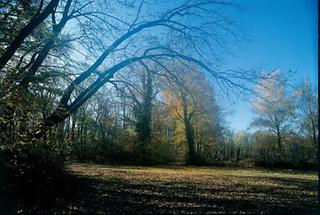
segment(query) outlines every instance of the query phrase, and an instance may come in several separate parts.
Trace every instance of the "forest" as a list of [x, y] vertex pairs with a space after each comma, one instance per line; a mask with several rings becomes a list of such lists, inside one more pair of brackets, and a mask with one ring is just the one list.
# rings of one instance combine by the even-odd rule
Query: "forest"
[[[319, 110], [318, 85], [307, 79], [292, 81], [295, 71], [285, 71], [275, 67], [270, 71], [250, 68], [230, 69], [224, 62], [224, 56], [229, 54], [233, 47], [245, 45], [250, 35], [237, 16], [241, 9], [237, 1], [211, 0], [164, 1], [156, 0], [0, 0], [0, 214], [142, 214], [159, 213], [163, 214], [240, 213], [319, 213]], [[229, 123], [236, 97], [247, 102], [254, 117], [246, 130], [235, 130]]]

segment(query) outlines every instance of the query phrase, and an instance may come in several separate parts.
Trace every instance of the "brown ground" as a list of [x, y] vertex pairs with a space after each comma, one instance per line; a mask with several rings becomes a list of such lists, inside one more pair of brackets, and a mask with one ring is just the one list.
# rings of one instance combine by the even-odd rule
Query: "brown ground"
[[315, 174], [289, 171], [246, 170], [242, 169], [216, 168], [182, 167], [116, 167], [81, 164], [70, 165], [70, 170], [78, 175], [90, 178], [80, 191], [76, 200], [68, 208], [78, 212], [88, 213], [92, 212], [103, 214], [127, 214], [162, 213], [167, 214], [232, 213], [281, 213], [290, 212], [299, 213], [312, 212], [316, 213], [316, 195], [317, 179]]
[[100, 214], [182, 214], [247, 213], [255, 214], [260, 213], [320, 214], [316, 206], [316, 195], [317, 181], [316, 174], [311, 172], [284, 171], [249, 169], [190, 167], [149, 167], [127, 166], [111, 166], [80, 164], [72, 164], [68, 168], [71, 173], [76, 175], [75, 179], [63, 181], [58, 185], [68, 193], [57, 197], [47, 205], [41, 205], [29, 210], [20, 210], [21, 213], [32, 213]]

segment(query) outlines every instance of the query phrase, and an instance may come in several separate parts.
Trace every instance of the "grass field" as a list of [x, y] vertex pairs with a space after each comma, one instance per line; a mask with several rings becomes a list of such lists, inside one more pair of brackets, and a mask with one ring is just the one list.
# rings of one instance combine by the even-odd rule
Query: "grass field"
[[81, 184], [74, 197], [69, 203], [63, 202], [64, 212], [69, 213], [121, 214], [144, 214], [148, 213], [179, 214], [244, 213], [284, 213], [305, 214], [306, 212], [316, 214], [318, 213], [316, 199], [317, 178], [315, 173], [284, 170], [246, 169], [191, 167], [149, 167], [127, 166], [111, 166], [80, 164], [73, 164], [69, 166], [71, 172], [77, 175]]

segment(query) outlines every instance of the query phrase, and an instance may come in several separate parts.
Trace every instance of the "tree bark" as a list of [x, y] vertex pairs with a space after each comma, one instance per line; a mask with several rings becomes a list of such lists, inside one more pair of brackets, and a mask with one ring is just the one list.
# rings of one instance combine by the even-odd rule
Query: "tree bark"
[[192, 126], [187, 123], [187, 125], [185, 127], [185, 133], [187, 141], [188, 149], [188, 164], [196, 164], [197, 162], [197, 158], [194, 145], [194, 137], [193, 130]]
[[144, 143], [151, 140], [151, 121], [152, 101], [152, 82], [151, 73], [147, 71], [143, 78], [143, 101], [141, 102], [141, 106], [137, 111], [136, 116], [137, 118], [136, 129], [138, 133], [138, 137], [140, 142]]
[[188, 158], [187, 163], [190, 164], [196, 164], [197, 162], [197, 158], [195, 150], [194, 131], [192, 126], [191, 123], [191, 117], [188, 111], [188, 103], [185, 93], [183, 93], [181, 94], [183, 113], [183, 118], [185, 129], [186, 142], [188, 147]]
[[282, 138], [281, 134], [280, 129], [281, 128], [277, 127], [277, 143], [278, 153], [277, 151], [276, 156], [277, 162], [281, 161], [282, 157], [281, 159], [282, 155]]

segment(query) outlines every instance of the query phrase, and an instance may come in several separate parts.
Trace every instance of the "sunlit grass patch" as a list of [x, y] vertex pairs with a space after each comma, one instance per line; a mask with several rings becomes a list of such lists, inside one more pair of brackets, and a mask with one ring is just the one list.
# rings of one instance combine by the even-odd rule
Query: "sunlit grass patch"
[[[128, 166], [112, 166], [77, 164], [70, 165], [70, 170], [81, 177], [88, 176], [95, 181], [95, 185], [90, 185], [90, 189], [94, 190], [96, 198], [103, 197], [101, 201], [105, 202], [122, 201], [116, 204], [127, 204], [126, 211], [134, 210], [135, 207], [147, 209], [147, 211], [187, 213], [200, 212], [210, 213], [213, 212], [222, 212], [231, 213], [235, 212], [254, 213], [266, 213], [281, 210], [286, 211], [311, 209], [309, 210], [315, 210], [316, 206], [316, 187], [317, 183], [316, 173], [310, 172], [279, 170], [255, 169], [225, 168], [195, 167], [150, 167]], [[112, 207], [107, 209], [113, 211]]]

